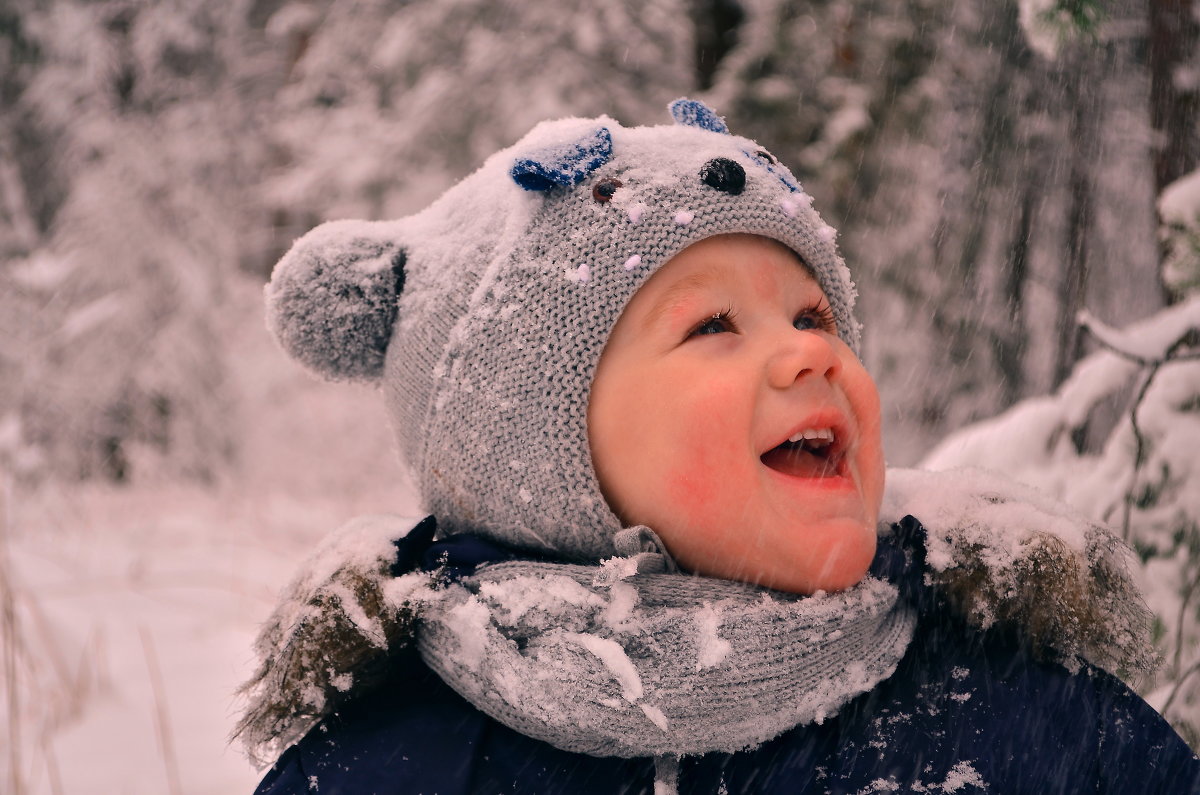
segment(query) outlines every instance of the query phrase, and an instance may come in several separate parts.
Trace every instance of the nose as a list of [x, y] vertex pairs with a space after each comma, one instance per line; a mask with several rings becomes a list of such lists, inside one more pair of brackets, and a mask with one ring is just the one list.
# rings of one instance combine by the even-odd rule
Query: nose
[[774, 388], [785, 389], [806, 376], [822, 377], [828, 380], [835, 380], [841, 372], [841, 364], [834, 347], [834, 342], [824, 334], [808, 330], [790, 329], [782, 334], [768, 362], [768, 383]]

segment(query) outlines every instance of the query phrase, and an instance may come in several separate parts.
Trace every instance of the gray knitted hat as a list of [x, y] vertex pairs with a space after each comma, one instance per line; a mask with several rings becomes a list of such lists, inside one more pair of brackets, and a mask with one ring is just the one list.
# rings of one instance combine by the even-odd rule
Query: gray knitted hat
[[661, 265], [693, 243], [722, 233], [751, 233], [778, 240], [793, 250], [811, 268], [830, 301], [842, 339], [857, 352], [860, 328], [853, 316], [854, 286], [833, 242], [835, 234], [820, 218], [791, 173], [752, 140], [731, 135], [722, 119], [698, 101], [678, 100], [670, 105], [674, 125], [626, 128], [606, 117], [543, 122], [417, 215], [394, 221], [325, 223], [298, 240], [277, 266], [267, 290], [268, 324], [286, 351], [325, 378], [379, 381], [403, 452], [428, 508], [446, 532], [475, 532], [508, 544], [552, 551], [570, 559], [593, 560], [614, 555], [612, 537], [622, 526], [602, 497], [589, 452], [585, 417], [593, 375], [608, 336], [629, 299]]

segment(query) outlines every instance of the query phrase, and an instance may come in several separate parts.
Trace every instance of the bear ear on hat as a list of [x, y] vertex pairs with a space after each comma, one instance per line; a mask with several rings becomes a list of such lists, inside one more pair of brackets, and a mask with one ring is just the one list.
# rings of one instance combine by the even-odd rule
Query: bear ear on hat
[[516, 160], [510, 171], [511, 178], [521, 187], [529, 191], [546, 192], [556, 187], [572, 187], [580, 183], [612, 157], [612, 136], [608, 127], [600, 126], [580, 136], [527, 152]]
[[680, 97], [669, 104], [668, 109], [676, 124], [695, 127], [722, 134], [731, 134], [724, 120], [713, 110], [699, 101]]
[[265, 288], [268, 327], [286, 353], [326, 379], [336, 380], [373, 380], [380, 377], [398, 310], [398, 299], [404, 284], [405, 251], [395, 237], [395, 227], [386, 222], [336, 221], [322, 224], [299, 239], [275, 267], [270, 283]]

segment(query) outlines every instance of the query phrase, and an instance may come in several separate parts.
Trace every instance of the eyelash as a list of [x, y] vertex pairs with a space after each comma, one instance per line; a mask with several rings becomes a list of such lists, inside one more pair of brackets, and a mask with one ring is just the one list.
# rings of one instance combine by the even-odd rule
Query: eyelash
[[834, 312], [827, 300], [823, 299], [815, 305], [803, 311], [797, 316], [797, 320], [802, 316], [808, 316], [814, 319], [815, 323], [810, 328], [834, 334], [838, 331]]
[[[736, 313], [731, 305], [723, 310], [711, 316], [706, 318], [698, 324], [689, 332], [688, 337], [700, 336], [715, 333], [736, 331], [737, 327], [736, 322]], [[718, 322], [724, 324], [725, 328], [712, 332], [702, 331], [705, 327]]]
[[[813, 321], [812, 325], [801, 328], [796, 326], [798, 330], [817, 330], [836, 334], [836, 319], [831, 306], [824, 298], [820, 302], [799, 312], [793, 322], [793, 326], [803, 318], [808, 318]], [[736, 313], [731, 305], [725, 309], [705, 319], [694, 327], [688, 334], [688, 338], [718, 333], [733, 332], [737, 331]], [[723, 327], [713, 331], [704, 331], [705, 328], [714, 323], [720, 323]]]

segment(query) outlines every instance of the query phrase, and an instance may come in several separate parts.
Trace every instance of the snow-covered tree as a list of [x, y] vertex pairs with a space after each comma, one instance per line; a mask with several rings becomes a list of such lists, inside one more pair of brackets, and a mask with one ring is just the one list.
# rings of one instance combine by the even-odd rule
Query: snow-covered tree
[[231, 449], [230, 396], [224, 388], [224, 352], [220, 337], [223, 278], [237, 262], [244, 159], [253, 159], [257, 138], [244, 136], [225, 49], [246, 35], [236, 13], [201, 2], [164, 5], [108, 1], [64, 3], [17, 3], [9, 9], [9, 57], [16, 67], [6, 86], [9, 101], [0, 108], [0, 147], [19, 154], [16, 168], [0, 169], [8, 225], [0, 224], [7, 261], [0, 271], [0, 415], [19, 430], [20, 444], [38, 455], [24, 457], [67, 477], [100, 475], [119, 480], [130, 477], [139, 458], [145, 469], [212, 479], [228, 462]]
[[[1118, 331], [1085, 313], [1080, 319], [1101, 348], [1080, 361], [1055, 393], [1024, 400], [995, 418], [965, 428], [947, 437], [921, 463], [930, 470], [975, 465], [997, 470], [1046, 491], [1120, 531], [1141, 557], [1143, 587], [1156, 618], [1157, 642], [1165, 662], [1155, 679], [1140, 683], [1144, 696], [1167, 716], [1194, 747], [1200, 743], [1200, 460], [1195, 452], [1200, 449], [1200, 294]], [[1104, 439], [1098, 450], [1083, 449], [1080, 443], [1091, 424], [1091, 433]], [[1124, 407], [1115, 415], [1102, 409], [1114, 399]]]

